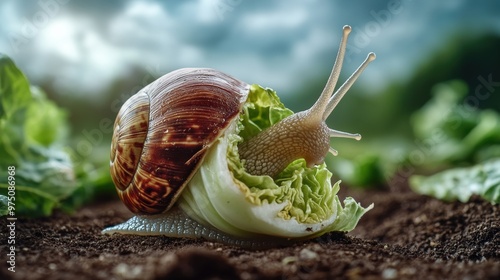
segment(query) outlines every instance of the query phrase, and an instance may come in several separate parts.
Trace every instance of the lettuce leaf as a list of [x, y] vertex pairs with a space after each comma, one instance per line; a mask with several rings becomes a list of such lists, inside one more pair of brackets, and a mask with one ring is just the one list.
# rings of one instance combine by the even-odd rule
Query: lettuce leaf
[[57, 143], [62, 143], [66, 138], [68, 134], [69, 126], [67, 122], [67, 113], [46, 97], [44, 92], [39, 87], [31, 87], [32, 100], [27, 108], [25, 122], [25, 128], [26, 140], [27, 142], [48, 147]]
[[212, 225], [218, 229], [236, 236], [246, 237], [258, 235], [269, 235], [291, 238], [314, 237], [330, 231], [349, 231], [353, 229], [363, 214], [373, 206], [363, 208], [351, 198], [346, 198], [343, 208], [337, 196], [340, 182], [331, 185], [332, 173], [327, 169], [325, 164], [308, 168], [304, 159], [299, 159], [291, 163], [274, 179], [268, 176], [257, 176], [246, 173], [238, 153], [238, 144], [293, 113], [282, 104], [274, 91], [253, 84], [250, 90], [249, 97], [237, 124], [233, 124], [210, 150], [198, 172], [194, 176], [180, 198], [179, 205], [191, 217], [201, 223]]
[[[500, 115], [493, 110], [482, 110], [468, 105], [466, 97], [468, 89], [466, 83], [460, 80], [455, 80], [436, 85], [433, 90], [433, 98], [420, 109], [412, 115], [411, 123], [414, 133], [422, 147], [426, 151], [425, 166], [431, 168], [464, 162], [473, 163], [490, 158], [494, 155], [499, 156], [500, 147]], [[497, 154], [490, 154], [493, 146]]]
[[[42, 90], [31, 86], [25, 76], [8, 57], [0, 54], [0, 192], [7, 194], [8, 185], [7, 168], [11, 166], [15, 167], [15, 215], [28, 216], [42, 216], [51, 214], [54, 208], [59, 206], [61, 201], [71, 195], [77, 186], [75, 179], [72, 162], [61, 144], [68, 129], [65, 112], [46, 98]], [[2, 198], [0, 202], [0, 210], [5, 207], [6, 200]]]
[[455, 168], [443, 171], [428, 177], [415, 175], [410, 178], [410, 185], [413, 190], [418, 193], [428, 195], [447, 201], [458, 200], [462, 202], [467, 202], [473, 194], [479, 195], [486, 200], [494, 204], [500, 203], [500, 158], [496, 158], [471, 167], [461, 168]]
[[0, 122], [3, 122], [12, 116], [14, 112], [28, 105], [31, 99], [30, 88], [29, 84], [26, 78], [20, 70], [16, 66], [10, 58], [0, 53], [0, 67], [1, 71], [0, 78]]

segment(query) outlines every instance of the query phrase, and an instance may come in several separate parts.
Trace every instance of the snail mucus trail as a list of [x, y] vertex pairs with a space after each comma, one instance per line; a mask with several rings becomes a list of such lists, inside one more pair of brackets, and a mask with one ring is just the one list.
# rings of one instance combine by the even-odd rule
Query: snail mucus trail
[[339, 77], [345, 53], [348, 35], [352, 29], [348, 26], [344, 26], [341, 43], [334, 66], [326, 85], [319, 98], [310, 109], [296, 113], [284, 119], [239, 145], [239, 153], [246, 170], [253, 175], [268, 175], [273, 177], [280, 173], [286, 166], [295, 160], [301, 158], [305, 159], [309, 167], [322, 163], [329, 152], [337, 156], [337, 151], [330, 147], [330, 137], [342, 137], [360, 140], [362, 135], [343, 132], [328, 128], [325, 121], [342, 98], [369, 63], [375, 59], [375, 53], [369, 53], [366, 59], [361, 65], [334, 94], [334, 89]]
[[[194, 109], [201, 116], [199, 107], [186, 108], [180, 100], [191, 93], [203, 100], [196, 100], [205, 110], [203, 122], [211, 124], [228, 118], [218, 118], [218, 113], [210, 110], [220, 109], [217, 104], [231, 109], [231, 121], [246, 115], [240, 114], [248, 96], [249, 85], [213, 69], [180, 69], [165, 75], [143, 89], [123, 105], [116, 122], [111, 154], [112, 176], [120, 197], [127, 207], [137, 215], [124, 223], [105, 229], [103, 233], [162, 235], [177, 237], [203, 238], [228, 244], [244, 246], [254, 246], [257, 239], [277, 240], [313, 238], [329, 231], [349, 231], [353, 229], [361, 216], [374, 205], [364, 208], [351, 198], [344, 199], [344, 210], [336, 194], [340, 184], [331, 185], [331, 174], [323, 163], [328, 152], [336, 155], [337, 151], [330, 147], [330, 137], [342, 137], [360, 140], [362, 136], [328, 128], [325, 121], [368, 64], [375, 59], [375, 54], [369, 53], [366, 59], [334, 94], [334, 89], [339, 77], [345, 54], [350, 27], [344, 26], [339, 50], [331, 73], [323, 92], [310, 109], [289, 115], [253, 136], [238, 143], [235, 155], [239, 157], [237, 171], [229, 167], [230, 136], [238, 125], [233, 121], [219, 134], [220, 128], [203, 127], [213, 138], [203, 138], [203, 148], [192, 155], [185, 152], [186, 145], [179, 144], [176, 154], [162, 154], [178, 142], [169, 140], [172, 135], [184, 139], [191, 145], [190, 135], [179, 133], [167, 135], [168, 129], [159, 125], [168, 120], [162, 115], [151, 118], [151, 112], [177, 111], [171, 122], [182, 119], [179, 114], [190, 119]], [[320, 190], [308, 186], [292, 189], [293, 178], [284, 183], [277, 183], [286, 168], [298, 159], [304, 159], [306, 165], [322, 178], [314, 177]], [[250, 188], [234, 176], [242, 170], [266, 184], [264, 190], [266, 198], [254, 197], [248, 200]], [[214, 86], [215, 81], [240, 85], [224, 92], [230, 94], [232, 103], [224, 99], [225, 95], [215, 95], [219, 85]], [[310, 205], [302, 200], [295, 205], [293, 199], [306, 196], [313, 200]], [[198, 72], [204, 75], [190, 75], [193, 79], [178, 79], [179, 75]], [[202, 83], [202, 88], [193, 93], [186, 89]], [[240, 86], [245, 89], [245, 94], [237, 93]], [[150, 127], [154, 127], [154, 135], [150, 137]], [[177, 176], [181, 170], [187, 177]], [[294, 175], [303, 172], [293, 169]], [[188, 164], [193, 168], [186, 173]], [[159, 98], [159, 93], [167, 93]]]

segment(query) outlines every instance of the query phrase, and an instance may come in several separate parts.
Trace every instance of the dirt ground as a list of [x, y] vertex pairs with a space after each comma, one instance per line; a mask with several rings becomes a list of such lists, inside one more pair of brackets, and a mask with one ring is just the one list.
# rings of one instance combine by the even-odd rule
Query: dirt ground
[[[58, 213], [49, 218], [37, 219], [18, 219], [16, 226], [16, 254], [15, 273], [8, 271], [5, 260], [0, 274], [0, 279], [218, 279], [500, 279], [500, 206], [494, 206], [477, 198], [468, 203], [447, 203], [412, 193], [406, 187], [400, 190], [362, 191], [344, 190], [340, 196], [352, 195], [365, 206], [374, 201], [376, 207], [363, 217], [356, 230], [348, 234], [334, 233], [319, 238], [285, 247], [254, 250], [233, 247], [201, 240], [174, 239], [156, 236], [127, 236], [119, 235], [107, 236], [100, 233], [103, 228], [123, 221], [132, 215], [117, 201], [104, 202], [83, 208], [73, 215]], [[2, 229], [1, 234], [2, 259], [6, 259], [7, 243], [7, 231]], [[4, 229], [7, 221], [3, 217]]]

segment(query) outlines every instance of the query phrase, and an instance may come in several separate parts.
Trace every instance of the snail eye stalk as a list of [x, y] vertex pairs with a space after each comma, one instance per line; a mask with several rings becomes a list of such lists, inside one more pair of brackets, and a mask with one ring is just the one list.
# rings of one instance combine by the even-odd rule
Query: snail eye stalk
[[248, 172], [255, 175], [268, 175], [274, 178], [278, 174], [289, 164], [295, 160], [303, 158], [307, 161], [309, 166], [322, 163], [328, 153], [338, 155], [337, 151], [330, 147], [330, 137], [339, 137], [360, 140], [362, 135], [339, 131], [329, 128], [325, 122], [328, 117], [371, 61], [375, 59], [375, 53], [369, 53], [366, 59], [344, 83], [334, 92], [341, 70], [346, 52], [347, 42], [351, 30], [351, 26], [344, 26], [343, 33], [336, 59], [328, 80], [320, 96], [310, 109], [296, 113], [282, 120], [256, 136], [240, 145], [240, 157], [245, 160], [245, 167]]

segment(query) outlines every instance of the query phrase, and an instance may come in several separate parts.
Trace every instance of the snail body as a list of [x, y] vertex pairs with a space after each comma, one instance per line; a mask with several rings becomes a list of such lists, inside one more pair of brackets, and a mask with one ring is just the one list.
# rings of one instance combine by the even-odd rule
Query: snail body
[[327, 153], [338, 154], [330, 146], [330, 137], [362, 138], [358, 135], [329, 129], [325, 121], [337, 104], [375, 55], [371, 52], [364, 62], [337, 91], [333, 93], [343, 61], [350, 27], [345, 26], [338, 54], [331, 75], [320, 97], [311, 108], [294, 114], [283, 106], [272, 90], [248, 84], [214, 69], [196, 68], [179, 69], [163, 76], [137, 93], [123, 105], [116, 119], [111, 151], [111, 174], [120, 198], [129, 209], [137, 215], [125, 223], [104, 230], [105, 233], [156, 234], [179, 237], [203, 238], [237, 244], [268, 238], [301, 239], [314, 237], [330, 231], [348, 231], [353, 229], [361, 216], [373, 206], [363, 208], [351, 198], [346, 198], [343, 209], [337, 196], [339, 182], [331, 186], [331, 174], [323, 163]]

